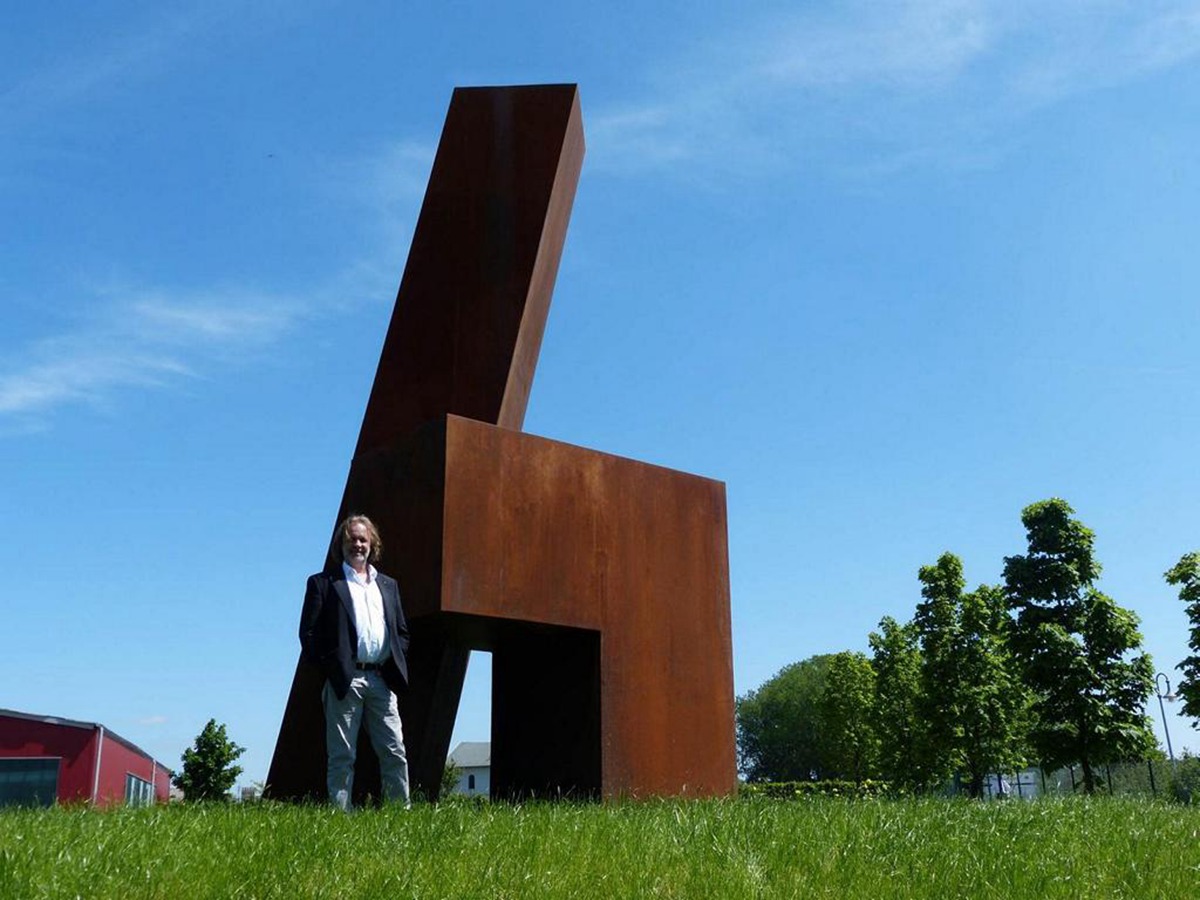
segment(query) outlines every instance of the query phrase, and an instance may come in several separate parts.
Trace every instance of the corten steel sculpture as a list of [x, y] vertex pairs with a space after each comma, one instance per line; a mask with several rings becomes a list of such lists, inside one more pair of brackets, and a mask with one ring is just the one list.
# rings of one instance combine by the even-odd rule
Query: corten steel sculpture
[[[523, 419], [584, 151], [579, 99], [575, 85], [457, 89], [453, 96], [338, 514], [361, 511], [378, 522], [388, 546], [385, 567], [399, 579], [412, 632], [409, 693], [401, 700], [413, 784], [427, 795], [436, 797], [471, 649], [492, 651], [492, 794], [498, 796], [724, 795], [735, 788], [732, 664], [724, 486], [718, 482], [524, 434]], [[325, 766], [320, 673], [302, 662], [297, 668], [267, 783], [271, 797], [321, 799]], [[377, 764], [363, 732], [355, 781], [356, 798], [379, 794]]]

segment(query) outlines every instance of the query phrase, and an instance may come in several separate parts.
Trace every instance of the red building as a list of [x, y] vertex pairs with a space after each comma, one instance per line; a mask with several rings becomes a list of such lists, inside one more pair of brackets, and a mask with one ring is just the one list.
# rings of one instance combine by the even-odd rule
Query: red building
[[146, 804], [168, 801], [171, 771], [132, 743], [99, 724], [0, 709], [0, 806], [87, 802], [101, 806]]

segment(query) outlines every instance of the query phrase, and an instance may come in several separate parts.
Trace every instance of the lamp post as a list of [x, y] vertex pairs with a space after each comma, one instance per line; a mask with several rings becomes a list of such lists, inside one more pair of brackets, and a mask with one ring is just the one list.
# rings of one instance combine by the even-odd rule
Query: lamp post
[[1175, 761], [1167, 722], [1163, 700], [1173, 701], [1178, 698], [1171, 691], [1171, 685], [1169, 679], [1165, 674], [1160, 672], [1155, 676], [1156, 694], [1159, 701], [1160, 709], [1168, 750], [1169, 759], [1174, 767]]

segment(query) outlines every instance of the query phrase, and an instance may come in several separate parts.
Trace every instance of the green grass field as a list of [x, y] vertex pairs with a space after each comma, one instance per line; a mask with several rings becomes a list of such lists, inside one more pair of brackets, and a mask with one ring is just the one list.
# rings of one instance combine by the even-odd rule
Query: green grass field
[[0, 898], [540, 898], [642, 897], [1033, 898], [1200, 898], [1200, 809], [1145, 801], [1112, 799], [993, 803], [942, 800], [866, 801], [815, 799], [797, 802], [763, 800], [519, 806], [452, 803], [339, 814], [327, 809], [268, 805], [177, 806], [104, 812], [83, 808], [0, 811]]

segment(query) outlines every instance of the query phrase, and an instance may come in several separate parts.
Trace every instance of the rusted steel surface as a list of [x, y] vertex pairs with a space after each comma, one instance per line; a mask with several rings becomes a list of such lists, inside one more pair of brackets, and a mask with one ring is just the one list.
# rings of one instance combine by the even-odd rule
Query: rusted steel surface
[[[724, 487], [723, 483], [452, 416], [447, 425], [441, 602], [444, 612], [596, 631], [599, 635], [599, 699], [603, 795], [724, 794], [735, 789], [731, 632]], [[536, 684], [561, 686], [566, 680], [544, 665]], [[530, 751], [554, 736], [541, 729], [524, 737]], [[493, 661], [494, 679], [504, 644], [498, 641]], [[586, 702], [588, 685], [578, 682], [579, 702]], [[493, 747], [493, 767], [501, 749]]]
[[456, 88], [439, 146], [354, 456], [392, 446], [423, 424], [450, 413], [519, 430], [522, 425], [584, 153], [584, 141], [578, 94], [574, 84], [517, 88]]
[[[522, 425], [584, 153], [583, 131], [577, 86], [569, 84], [499, 88], [459, 88], [454, 91], [361, 429], [342, 505], [375, 516], [390, 547], [415, 541], [418, 553], [407, 552], [436, 569], [437, 529], [411, 533], [395, 526], [392, 509], [397, 499], [397, 466], [406, 466], [406, 451], [450, 412], [515, 429]], [[437, 627], [416, 655], [420, 678], [437, 687], [435, 695], [406, 697], [405, 728], [416, 722], [413, 782], [420, 788], [440, 770], [450, 732], [441, 725], [454, 720], [467, 652]], [[324, 767], [324, 734], [318, 682], [299, 664], [268, 776], [268, 794], [283, 798], [317, 798], [324, 790], [313, 774]], [[372, 750], [361, 740], [354, 787], [358, 796], [379, 784]], [[404, 600], [408, 616], [436, 609], [436, 601], [414, 608], [406, 592]]]
[[[735, 789], [732, 665], [724, 487], [721, 483], [520, 433], [583, 152], [583, 134], [576, 88], [563, 86], [455, 90], [339, 511], [366, 513], [381, 527], [387, 552], [381, 567], [398, 578], [412, 633], [409, 694], [400, 701], [414, 787], [436, 796], [471, 648], [493, 652], [492, 786], [495, 796], [713, 795]], [[268, 779], [268, 794], [283, 798], [320, 797], [324, 778], [324, 748], [318, 677], [303, 664], [298, 667]], [[379, 791], [375, 759], [364, 737], [356, 770], [356, 798]]]

